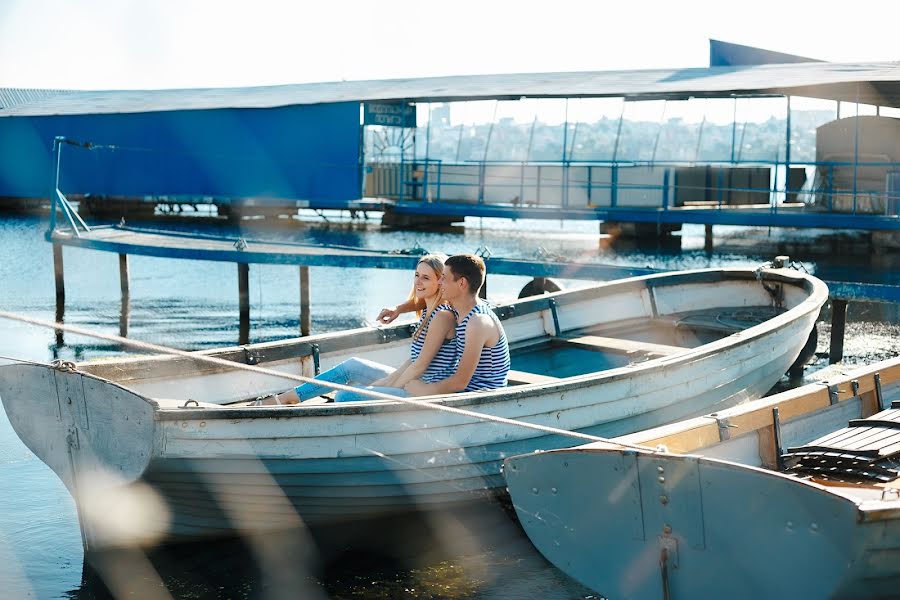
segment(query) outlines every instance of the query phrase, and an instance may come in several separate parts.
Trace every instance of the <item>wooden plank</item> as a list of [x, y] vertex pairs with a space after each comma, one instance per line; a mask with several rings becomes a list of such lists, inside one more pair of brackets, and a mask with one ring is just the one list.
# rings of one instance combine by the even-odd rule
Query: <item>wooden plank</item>
[[307, 336], [310, 334], [311, 326], [310, 301], [310, 293], [309, 270], [309, 266], [300, 266], [300, 336]]
[[624, 354], [641, 354], [657, 356], [667, 356], [689, 350], [688, 348], [617, 338], [586, 335], [575, 337], [565, 337], [553, 338], [557, 340], [561, 340], [569, 344], [596, 351], [603, 351]]
[[511, 385], [522, 385], [544, 383], [554, 382], [559, 380], [559, 378], [522, 371], [510, 370], [508, 374], [508, 380]]
[[[717, 413], [719, 417], [726, 419], [733, 426], [732, 437], [773, 426], [772, 407], [779, 407], [780, 419], [784, 422], [829, 406], [830, 400], [827, 387], [820, 383], [798, 388]], [[672, 452], [690, 452], [719, 443], [718, 425], [713, 418], [702, 417], [693, 420], [626, 436], [628, 442], [651, 446], [664, 445]], [[844, 402], [855, 397], [849, 383], [856, 378], [859, 383], [858, 394], [862, 396], [874, 391], [874, 374], [880, 372], [883, 386], [900, 378], [900, 359], [892, 359], [888, 364], [871, 366], [848, 373], [832, 384], [838, 386], [838, 402]], [[867, 409], [867, 403], [863, 401], [863, 407]]]
[[239, 344], [249, 344], [250, 315], [249, 296], [249, 265], [246, 263], [237, 263], [238, 274], [239, 306]]

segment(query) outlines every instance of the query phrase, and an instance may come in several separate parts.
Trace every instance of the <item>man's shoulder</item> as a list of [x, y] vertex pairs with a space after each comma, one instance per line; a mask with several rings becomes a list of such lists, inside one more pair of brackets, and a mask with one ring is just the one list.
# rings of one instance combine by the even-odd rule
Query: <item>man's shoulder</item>
[[467, 325], [467, 329], [492, 329], [494, 321], [490, 314], [484, 313], [477, 313], [470, 317]]

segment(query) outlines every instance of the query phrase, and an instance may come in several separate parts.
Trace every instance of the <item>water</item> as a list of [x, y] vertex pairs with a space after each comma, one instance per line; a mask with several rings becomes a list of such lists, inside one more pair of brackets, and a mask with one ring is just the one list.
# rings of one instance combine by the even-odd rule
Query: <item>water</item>
[[[239, 543], [190, 546], [150, 557], [119, 557], [116, 567], [101, 578], [85, 570], [76, 512], [70, 496], [58, 479], [22, 445], [0, 410], [0, 590], [9, 598], [108, 598], [102, 579], [119, 596], [162, 598], [461, 598], [510, 600], [526, 596], [553, 599], [585, 599], [593, 595], [546, 563], [507, 516], [494, 510], [408, 531], [394, 545], [374, 543], [384, 551], [347, 555], [331, 562], [298, 560], [279, 570], [259, 559], [259, 550]], [[621, 240], [598, 240], [596, 223], [516, 222], [470, 219], [465, 229], [446, 232], [381, 231], [371, 223], [309, 223], [266, 231], [199, 222], [165, 223], [166, 228], [252, 238], [275, 238], [383, 249], [409, 248], [415, 244], [453, 254], [487, 246], [498, 257], [533, 258], [539, 248], [579, 260], [674, 269], [727, 265], [756, 266], [779, 251], [780, 233], [746, 242], [746, 234], [722, 227], [717, 253], [703, 253], [703, 227], [685, 226], [681, 250], [628, 248]], [[238, 343], [237, 272], [233, 264], [131, 257], [131, 336], [136, 339], [190, 350]], [[35, 217], [0, 217], [0, 308], [46, 320], [55, 318], [53, 268], [50, 246], [42, 239], [46, 223]], [[406, 298], [411, 274], [393, 271], [316, 268], [310, 270], [313, 329], [315, 333], [371, 324], [379, 309]], [[117, 256], [69, 248], [64, 250], [67, 290], [65, 322], [117, 335], [120, 307]], [[296, 336], [299, 316], [298, 268], [254, 265], [250, 267], [251, 342]], [[58, 347], [54, 332], [0, 319], [0, 355], [42, 361], [60, 358], [83, 360], [122, 354], [120, 346], [66, 333], [64, 345]], [[897, 355], [898, 306], [851, 303], [844, 364], [861, 364]], [[833, 254], [803, 261], [806, 268], [826, 279], [900, 284], [900, 273], [887, 258], [842, 258]], [[529, 278], [491, 275], [489, 287], [492, 300], [513, 299]], [[826, 377], [828, 320], [819, 323], [819, 356], [806, 380]]]

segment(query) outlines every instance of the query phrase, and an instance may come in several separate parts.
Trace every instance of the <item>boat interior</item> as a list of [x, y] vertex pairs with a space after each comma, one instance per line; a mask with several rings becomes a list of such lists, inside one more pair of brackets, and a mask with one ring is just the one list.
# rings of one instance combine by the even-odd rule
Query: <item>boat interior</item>
[[718, 340], [763, 322], [785, 311], [771, 306], [755, 307], [727, 307], [696, 310], [653, 318], [636, 319], [578, 329], [517, 343], [511, 345], [512, 367], [509, 377], [510, 385], [542, 383], [552, 380], [622, 367], [672, 355]]
[[[510, 386], [546, 384], [563, 378], [605, 371], [676, 354], [723, 338], [764, 322], [785, 310], [771, 306], [710, 308], [687, 311], [650, 318], [643, 317], [609, 321], [601, 324], [547, 333], [541, 325], [539, 335], [511, 337], [511, 370], [508, 377]], [[292, 383], [280, 377], [260, 375], [177, 357], [144, 357], [117, 361], [79, 364], [81, 370], [114, 381], [160, 401], [163, 406], [192, 399], [204, 404], [242, 406], [261, 395], [287, 389]], [[412, 326], [361, 330], [352, 334], [328, 334], [284, 342], [260, 344], [197, 354], [309, 376], [319, 372], [320, 359], [328, 369], [328, 363], [359, 355], [387, 364], [401, 363], [404, 359]], [[505, 312], [502, 308], [497, 312], [503, 320], [529, 314], [522, 310]], [[308, 403], [314, 404], [331, 402], [332, 393]]]
[[723, 459], [777, 471], [826, 486], [835, 493], [857, 499], [883, 499], [887, 494], [900, 499], [900, 359], [893, 359], [848, 375], [830, 384], [814, 384], [778, 394], [707, 416], [623, 437], [623, 441], [654, 447], [663, 446], [670, 452], [694, 454]]

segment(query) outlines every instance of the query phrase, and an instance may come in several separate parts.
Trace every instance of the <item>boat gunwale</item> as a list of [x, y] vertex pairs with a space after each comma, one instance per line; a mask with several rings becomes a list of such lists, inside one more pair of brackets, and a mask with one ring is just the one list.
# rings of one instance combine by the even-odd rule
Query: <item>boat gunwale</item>
[[[555, 381], [506, 387], [494, 390], [420, 397], [415, 400], [459, 408], [489, 404], [499, 399], [510, 400], [595, 386], [601, 380], [614, 381], [659, 368], [680, 366], [686, 362], [713, 354], [724, 348], [738, 347], [755, 341], [785, 324], [802, 318], [814, 310], [819, 311], [828, 297], [827, 285], [814, 277], [792, 270], [786, 272], [782, 269], [766, 271], [767, 279], [797, 285], [810, 295], [794, 307], [759, 324], [707, 344], [692, 348], [685, 348], [685, 352], [651, 359], [637, 364], [596, 372], [577, 375]], [[285, 417], [366, 414], [385, 411], [404, 411], [415, 405], [400, 401], [381, 400], [377, 402], [331, 403], [324, 405], [305, 406], [301, 405], [258, 407], [223, 405], [215, 408], [197, 407], [180, 408], [158, 407], [159, 420], [227, 418]], [[636, 283], [667, 276], [718, 275], [710, 280], [702, 276], [700, 281], [679, 277], [666, 282], [666, 286], [720, 281], [737, 275], [736, 280], [756, 280], [755, 272], [744, 269], [710, 269], [704, 270], [643, 276], [610, 282], [585, 289], [590, 291], [611, 286], [615, 284]], [[537, 298], [549, 303], [550, 299], [567, 292], [563, 291]], [[584, 290], [569, 291], [573, 294]]]
[[[666, 439], [690, 433], [697, 439], [703, 439], [702, 429], [718, 427], [718, 421], [727, 419], [730, 424], [737, 417], [749, 418], [777, 407], [783, 410], [787, 403], [801, 403], [808, 400], [812, 405], [784, 420], [785, 424], [795, 419], [812, 415], [833, 405], [827, 393], [830, 387], [838, 387], [838, 405], [858, 398], [862, 403], [864, 394], [874, 394], [874, 375], [887, 373], [895, 376], [881, 381], [882, 387], [900, 382], [900, 357], [895, 357], [847, 371], [838, 377], [821, 382], [817, 382], [715, 413], [689, 419], [618, 437], [608, 442], [597, 442], [572, 447], [543, 451], [541, 455], [564, 455], [601, 453], [642, 454], [664, 460], [687, 459], [724, 465], [730, 468], [751, 470], [761, 474], [783, 478], [818, 490], [855, 506], [858, 522], [884, 521], [900, 517], [900, 494], [890, 499], [873, 500], [837, 493], [831, 486], [771, 469], [722, 458], [712, 457], [702, 453], [727, 441], [721, 439], [700, 445], [685, 451], [671, 452], [654, 452], [651, 445], [665, 446]], [[505, 470], [521, 460], [533, 460], [535, 455], [526, 454], [508, 457], [503, 461]], [[737, 431], [733, 435], [737, 437], [755, 434], [772, 424], [768, 423]], [[859, 387], [856, 394], [839, 386], [857, 382]], [[646, 450], [618, 445], [616, 441], [634, 445], [648, 445]]]

